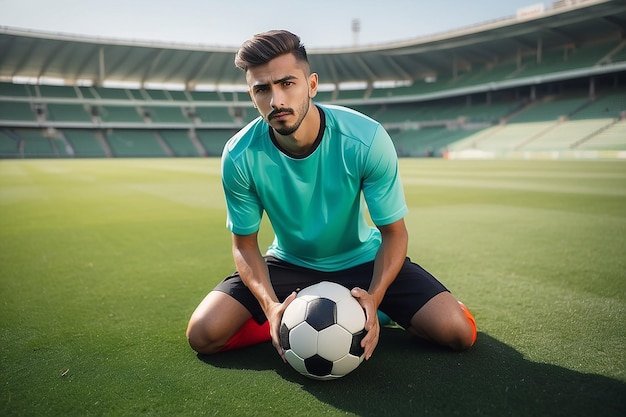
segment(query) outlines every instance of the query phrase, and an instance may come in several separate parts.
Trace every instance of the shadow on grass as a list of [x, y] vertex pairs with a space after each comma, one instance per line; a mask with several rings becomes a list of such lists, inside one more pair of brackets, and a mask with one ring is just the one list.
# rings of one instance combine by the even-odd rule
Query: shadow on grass
[[[278, 366], [277, 373], [286, 380], [296, 383], [320, 400], [344, 411], [363, 416], [397, 416], [432, 415], [497, 416], [508, 415], [531, 416], [587, 416], [591, 415], [623, 417], [626, 413], [626, 383], [603, 376], [580, 373], [557, 366], [525, 360], [519, 352], [482, 332], [475, 346], [467, 352], [457, 353], [417, 341], [400, 329], [385, 328], [373, 357], [347, 376], [335, 381], [316, 381], [300, 376], [287, 365]], [[238, 369], [265, 370], [274, 368], [277, 363], [274, 350], [269, 344], [209, 357], [200, 357], [204, 362], [218, 367]]]

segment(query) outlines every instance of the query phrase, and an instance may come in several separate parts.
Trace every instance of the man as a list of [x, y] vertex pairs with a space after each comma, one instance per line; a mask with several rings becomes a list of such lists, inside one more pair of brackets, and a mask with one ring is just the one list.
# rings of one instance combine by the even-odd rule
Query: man
[[[295, 298], [297, 290], [323, 280], [337, 282], [349, 288], [366, 312], [366, 335], [362, 341], [366, 359], [370, 358], [378, 342], [380, 329], [377, 311], [383, 312], [414, 335], [457, 350], [468, 349], [476, 339], [475, 322], [468, 310], [434, 277], [406, 257], [408, 236], [403, 218], [407, 211], [399, 175], [397, 157], [390, 137], [380, 124], [365, 116], [343, 107], [318, 105], [313, 102], [318, 86], [318, 75], [310, 70], [306, 52], [298, 36], [286, 31], [270, 31], [255, 36], [244, 43], [236, 55], [235, 64], [245, 72], [251, 100], [262, 116], [244, 128], [226, 143], [222, 158], [222, 176], [227, 208], [227, 225], [232, 233], [232, 250], [237, 272], [228, 277], [206, 296], [192, 315], [186, 332], [191, 348], [202, 354], [211, 354], [270, 340], [284, 360], [278, 336], [281, 317], [287, 305]], [[275, 238], [264, 258], [258, 245], [257, 234], [264, 211], [273, 226]], [[365, 203], [369, 215], [376, 228], [367, 224]]]

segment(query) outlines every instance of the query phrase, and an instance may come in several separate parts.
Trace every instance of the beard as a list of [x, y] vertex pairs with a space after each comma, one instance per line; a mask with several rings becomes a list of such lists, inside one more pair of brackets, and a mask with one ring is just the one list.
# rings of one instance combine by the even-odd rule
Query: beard
[[[267, 116], [266, 121], [275, 131], [281, 135], [286, 136], [293, 134], [299, 128], [307, 114], [309, 109], [310, 104], [310, 100], [308, 97], [299, 107], [297, 113], [291, 108], [281, 108], [275, 109]], [[272, 119], [274, 115], [279, 113], [288, 113], [293, 115], [296, 114], [298, 115], [296, 122], [290, 125], [285, 122], [281, 120], [272, 124]], [[278, 122], [278, 126], [274, 125]]]

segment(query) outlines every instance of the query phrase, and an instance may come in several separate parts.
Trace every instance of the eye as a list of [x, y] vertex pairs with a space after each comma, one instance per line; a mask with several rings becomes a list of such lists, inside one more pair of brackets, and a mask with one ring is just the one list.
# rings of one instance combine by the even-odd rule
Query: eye
[[285, 81], [284, 83], [283, 81], [283, 86], [286, 87], [288, 87], [294, 84], [292, 81]]

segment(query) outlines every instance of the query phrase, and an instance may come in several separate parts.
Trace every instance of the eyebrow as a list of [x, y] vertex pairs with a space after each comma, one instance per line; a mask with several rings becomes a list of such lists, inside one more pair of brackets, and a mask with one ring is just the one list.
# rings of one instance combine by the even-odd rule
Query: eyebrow
[[[297, 76], [293, 75], [288, 75], [280, 79], [273, 81], [272, 84], [277, 85], [275, 84], [280, 84], [287, 81], [293, 80], [298, 78]], [[270, 83], [259, 83], [253, 85], [253, 88], [256, 88], [269, 86]]]

